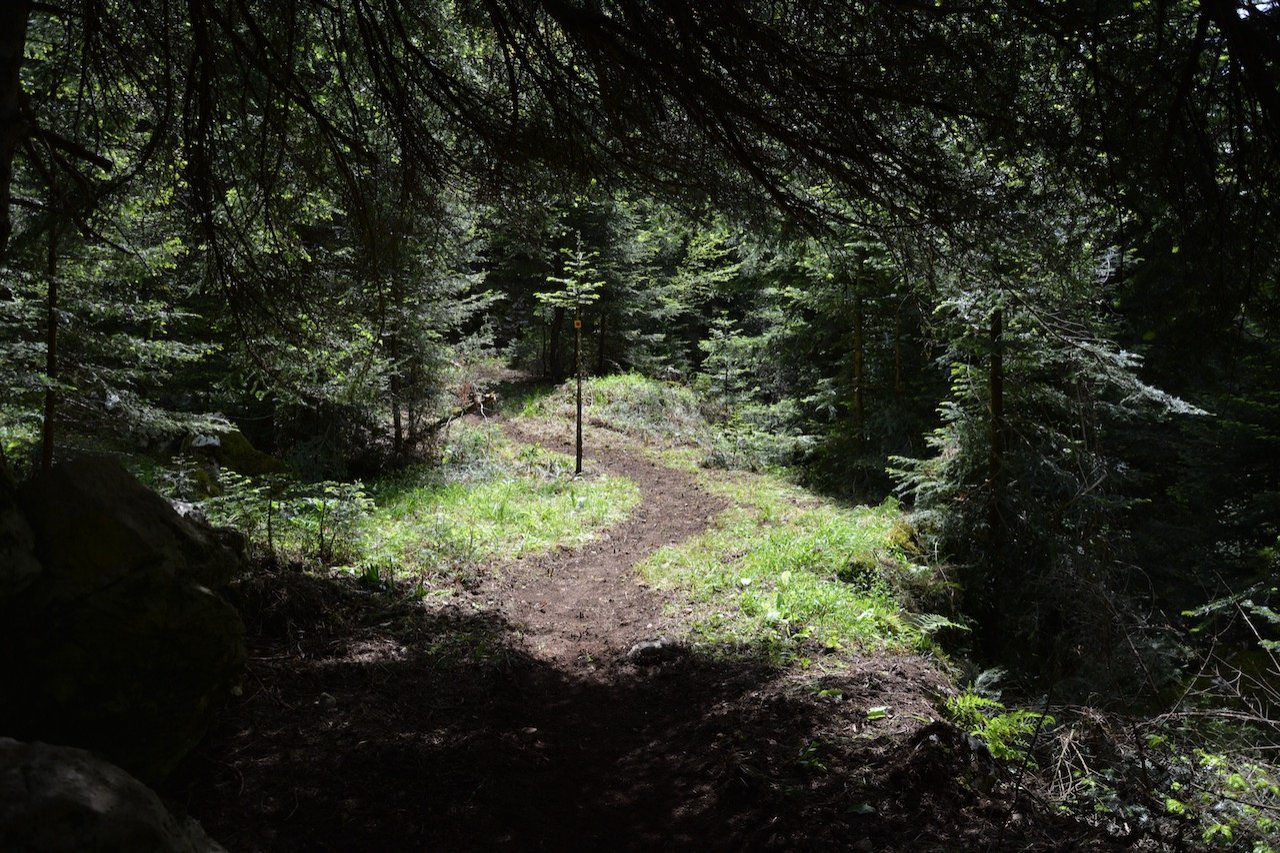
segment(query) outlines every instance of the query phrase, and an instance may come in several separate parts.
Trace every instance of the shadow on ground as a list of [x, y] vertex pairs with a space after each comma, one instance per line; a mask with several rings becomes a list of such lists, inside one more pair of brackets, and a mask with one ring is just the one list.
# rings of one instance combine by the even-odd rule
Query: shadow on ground
[[1006, 796], [982, 794], [981, 769], [960, 747], [918, 735], [923, 721], [909, 720], [888, 733], [872, 730], [865, 711], [914, 675], [907, 671], [876, 680], [855, 673], [832, 681], [833, 702], [786, 686], [784, 674], [748, 659], [724, 663], [690, 655], [646, 668], [624, 660], [580, 661], [572, 673], [559, 670], [525, 653], [517, 629], [468, 603], [427, 606], [392, 595], [364, 592], [352, 583], [284, 573], [256, 576], [239, 587], [254, 649], [243, 696], [169, 784], [166, 794], [185, 805], [228, 850], [782, 850], [1085, 849], [1096, 845], [1067, 823]]

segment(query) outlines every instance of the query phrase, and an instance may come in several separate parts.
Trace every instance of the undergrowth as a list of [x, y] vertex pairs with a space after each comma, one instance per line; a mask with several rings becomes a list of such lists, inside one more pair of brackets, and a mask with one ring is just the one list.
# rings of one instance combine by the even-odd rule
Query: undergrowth
[[223, 494], [203, 504], [212, 522], [238, 527], [257, 550], [286, 561], [343, 566], [373, 586], [408, 578], [416, 579], [423, 593], [433, 581], [472, 580], [483, 561], [542, 553], [559, 546], [576, 547], [591, 538], [596, 531], [622, 520], [639, 501], [639, 491], [632, 481], [603, 474], [575, 478], [572, 458], [534, 446], [514, 444], [494, 425], [453, 424], [443, 445], [441, 464], [416, 466], [366, 487], [359, 483], [301, 483], [283, 478], [260, 479], [224, 475]]
[[1053, 716], [1024, 709], [1007, 709], [999, 700], [970, 691], [966, 691], [946, 699], [943, 708], [944, 715], [953, 723], [983, 741], [995, 758], [1008, 761], [1023, 761], [1029, 766], [1034, 766], [1030, 753], [1038, 736], [1052, 728], [1056, 722]]
[[455, 425], [442, 465], [412, 469], [379, 484], [375, 492], [376, 507], [365, 525], [364, 548], [365, 561], [393, 563], [403, 573], [429, 576], [469, 569], [480, 561], [542, 553], [558, 546], [575, 547], [589, 540], [597, 530], [622, 520], [641, 499], [633, 482], [603, 473], [574, 478], [572, 458], [531, 445], [516, 445], [505, 438], [497, 427]]
[[892, 500], [878, 507], [847, 508], [821, 502], [799, 489], [769, 477], [742, 474], [729, 478], [705, 478], [707, 487], [727, 498], [730, 505], [705, 534], [683, 543], [661, 549], [639, 566], [644, 577], [658, 587], [680, 590], [694, 604], [694, 634], [708, 646], [748, 647], [780, 663], [810, 660], [808, 654], [851, 649], [907, 649], [929, 647], [929, 635], [942, 628], [959, 626], [942, 616], [908, 613], [903, 601], [934, 582], [931, 570], [912, 564], [891, 536], [901, 519], [899, 507]]
[[[583, 387], [584, 414], [588, 427], [601, 426], [651, 443], [675, 445], [711, 446], [712, 434], [697, 397], [691, 389], [680, 384], [649, 379], [638, 374], [626, 373], [585, 379]], [[548, 395], [531, 400], [521, 413], [525, 417], [543, 417], [574, 418], [575, 390], [573, 383], [565, 383]]]

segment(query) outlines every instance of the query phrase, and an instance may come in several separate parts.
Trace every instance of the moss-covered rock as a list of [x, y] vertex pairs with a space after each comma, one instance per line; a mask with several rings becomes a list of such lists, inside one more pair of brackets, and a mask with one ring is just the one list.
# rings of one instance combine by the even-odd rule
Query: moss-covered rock
[[188, 436], [183, 442], [182, 452], [193, 457], [211, 460], [220, 467], [227, 468], [245, 476], [261, 476], [272, 474], [288, 473], [290, 469], [285, 462], [259, 450], [238, 429], [230, 429], [216, 434], [204, 434]]

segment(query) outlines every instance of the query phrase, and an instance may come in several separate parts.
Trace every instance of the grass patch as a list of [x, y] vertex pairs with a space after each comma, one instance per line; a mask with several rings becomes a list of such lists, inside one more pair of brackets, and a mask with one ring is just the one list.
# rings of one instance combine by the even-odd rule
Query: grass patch
[[[675, 445], [709, 445], [712, 433], [694, 392], [682, 385], [652, 379], [633, 373], [586, 378], [583, 389], [584, 416], [589, 426], [600, 426], [652, 443]], [[575, 392], [573, 382], [561, 386], [548, 396], [532, 399], [522, 412], [525, 417], [549, 417], [574, 418]]]
[[938, 615], [926, 618], [905, 612], [895, 584], [911, 563], [894, 543], [893, 533], [902, 516], [897, 503], [890, 500], [878, 507], [848, 508], [821, 501], [798, 488], [768, 477], [741, 474], [704, 478], [706, 487], [728, 498], [730, 506], [704, 535], [682, 544], [661, 549], [639, 566], [644, 578], [656, 586], [683, 591], [695, 604], [693, 633], [705, 644], [751, 648], [782, 664], [813, 652], [852, 649], [909, 649], [927, 646], [929, 632], [953, 624]]
[[583, 544], [599, 530], [621, 521], [641, 501], [638, 487], [628, 479], [597, 473], [575, 478], [572, 457], [510, 441], [498, 426], [457, 423], [450, 428], [439, 464], [418, 466], [365, 487], [360, 483], [307, 483], [288, 478], [251, 478], [223, 472], [223, 494], [203, 502], [211, 521], [236, 527], [246, 535], [255, 551], [283, 561], [319, 566], [344, 566], [369, 586], [379, 586], [404, 578], [417, 578], [423, 595], [436, 580], [473, 580], [482, 562], [525, 556]]
[[512, 444], [496, 426], [455, 425], [445, 449], [445, 465], [416, 468], [377, 485], [373, 492], [375, 506], [365, 523], [361, 551], [367, 563], [395, 566], [397, 574], [419, 576], [467, 574], [481, 561], [543, 553], [557, 547], [575, 547], [589, 540], [598, 530], [621, 521], [640, 501], [639, 489], [630, 480], [603, 474], [574, 478], [572, 458], [533, 446]]

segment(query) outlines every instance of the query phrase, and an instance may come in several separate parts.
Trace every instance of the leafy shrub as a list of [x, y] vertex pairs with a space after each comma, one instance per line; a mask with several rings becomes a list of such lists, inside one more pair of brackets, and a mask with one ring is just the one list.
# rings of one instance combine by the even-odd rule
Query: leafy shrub
[[793, 425], [797, 420], [794, 401], [787, 400], [774, 405], [745, 404], [734, 411], [725, 423], [719, 425], [714, 434], [712, 445], [703, 462], [706, 467], [758, 472], [784, 469], [794, 464], [814, 446], [814, 439], [810, 436], [798, 434]]
[[250, 478], [226, 470], [222, 475], [222, 494], [205, 501], [204, 508], [212, 523], [235, 527], [245, 534], [253, 546], [273, 557], [284, 556], [317, 561], [325, 565], [355, 559], [362, 524], [374, 505], [359, 481], [348, 483], [329, 481], [306, 483], [282, 476]]

